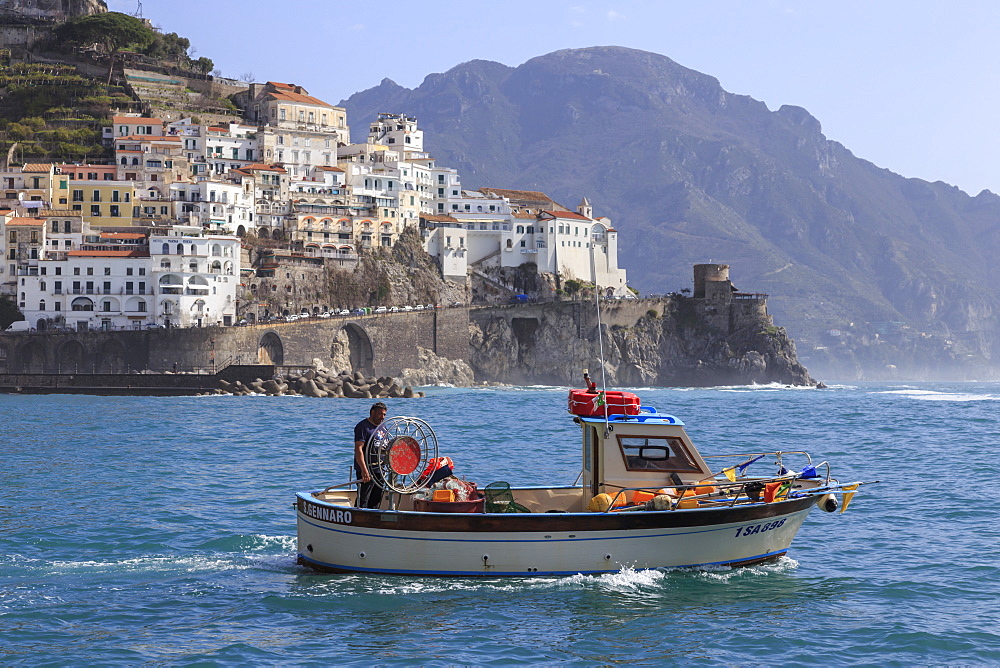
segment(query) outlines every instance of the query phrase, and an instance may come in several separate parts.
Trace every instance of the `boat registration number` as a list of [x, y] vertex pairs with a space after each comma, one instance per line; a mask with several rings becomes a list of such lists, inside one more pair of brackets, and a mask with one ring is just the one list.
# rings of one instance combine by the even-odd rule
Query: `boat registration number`
[[785, 523], [786, 518], [763, 524], [759, 524], [750, 526], [737, 528], [736, 533], [736, 537], [747, 536], [753, 535], [762, 532], [767, 531], [781, 527]]

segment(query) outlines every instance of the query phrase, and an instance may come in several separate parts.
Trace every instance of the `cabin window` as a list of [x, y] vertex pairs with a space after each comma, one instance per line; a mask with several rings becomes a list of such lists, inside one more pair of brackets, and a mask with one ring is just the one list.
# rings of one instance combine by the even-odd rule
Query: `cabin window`
[[680, 438], [672, 437], [623, 436], [618, 434], [618, 440], [627, 471], [670, 471], [677, 472], [700, 471], [699, 467], [693, 460]]

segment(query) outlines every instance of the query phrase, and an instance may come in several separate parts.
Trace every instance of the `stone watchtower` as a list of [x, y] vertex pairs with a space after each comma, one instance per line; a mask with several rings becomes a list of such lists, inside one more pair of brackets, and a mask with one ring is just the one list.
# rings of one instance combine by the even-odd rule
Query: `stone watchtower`
[[729, 276], [729, 265], [723, 264], [695, 264], [694, 269], [694, 286], [693, 297], [726, 303], [731, 303], [733, 298], [733, 288]]

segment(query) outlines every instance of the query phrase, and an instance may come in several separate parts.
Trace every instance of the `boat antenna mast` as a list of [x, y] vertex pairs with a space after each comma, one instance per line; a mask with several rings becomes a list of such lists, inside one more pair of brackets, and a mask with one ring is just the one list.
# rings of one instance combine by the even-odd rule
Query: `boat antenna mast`
[[607, 401], [607, 390], [605, 361], [603, 347], [603, 328], [601, 320], [600, 303], [600, 291], [595, 280], [595, 300], [597, 316], [599, 349], [601, 372], [602, 380], [601, 378], [602, 389], [599, 396], [603, 402], [605, 425], [604, 438], [606, 439], [610, 435], [609, 420], [609, 411]]

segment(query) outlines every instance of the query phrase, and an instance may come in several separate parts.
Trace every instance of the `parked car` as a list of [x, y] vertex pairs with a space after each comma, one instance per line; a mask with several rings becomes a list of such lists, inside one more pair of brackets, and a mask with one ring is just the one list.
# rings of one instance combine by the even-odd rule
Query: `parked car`
[[153, 322], [151, 322], [146, 324], [146, 329], [159, 329], [164, 327], [161, 324]]
[[338, 314], [338, 315], [343, 316], [348, 316], [352, 313], [347, 309], [341, 309]]
[[351, 314], [359, 316], [366, 315], [365, 310], [364, 308], [356, 308], [351, 311]]
[[375, 309], [374, 313], [379, 314], [387, 313], [388, 309], [384, 306], [380, 306]]
[[412, 306], [408, 305], [404, 305], [400, 310], [404, 312], [410, 312], [414, 310]]
[[392, 308], [391, 306], [388, 310], [389, 313], [397, 313], [401, 310], [398, 307], [394, 306]]
[[414, 311], [421, 311], [425, 309], [424, 305], [419, 304], [414, 307], [413, 308]]
[[245, 319], [240, 319], [236, 324], [236, 326], [240, 326], [241, 327], [246, 326], [250, 325], [249, 324], [248, 320], [244, 318]]

